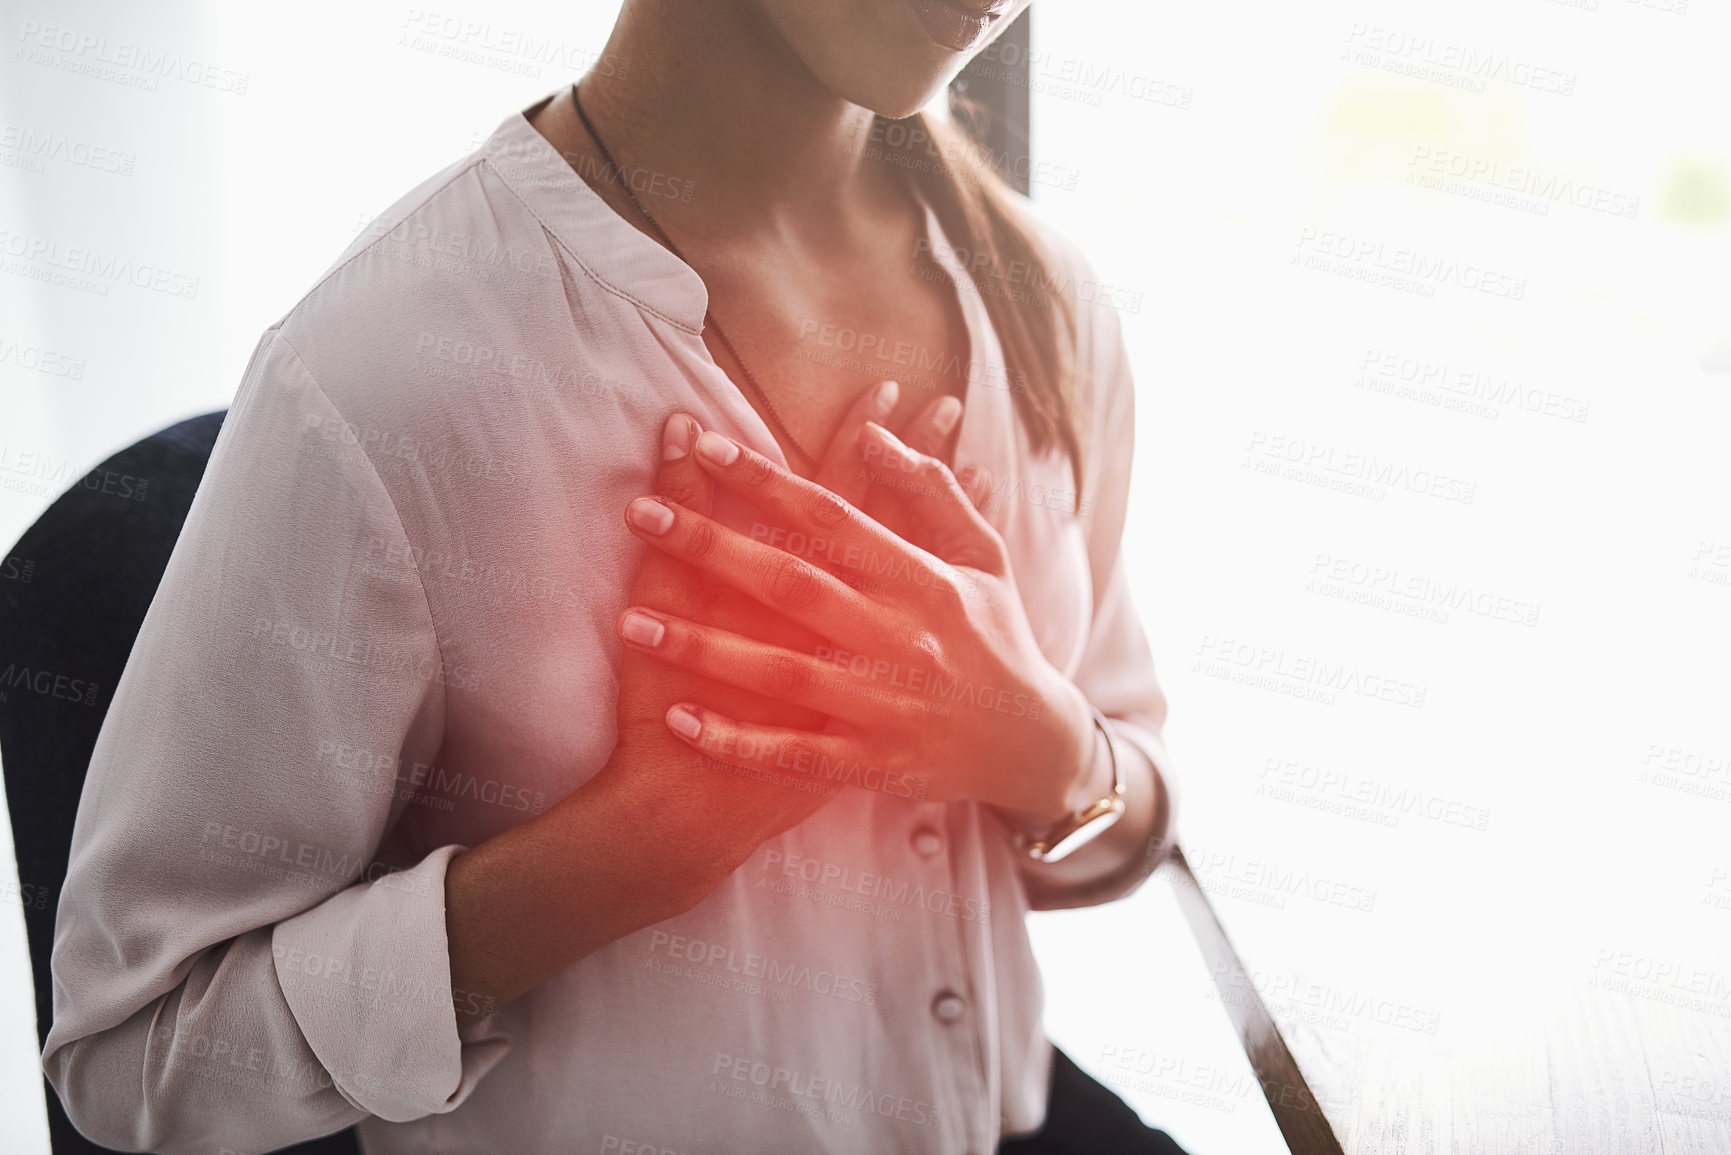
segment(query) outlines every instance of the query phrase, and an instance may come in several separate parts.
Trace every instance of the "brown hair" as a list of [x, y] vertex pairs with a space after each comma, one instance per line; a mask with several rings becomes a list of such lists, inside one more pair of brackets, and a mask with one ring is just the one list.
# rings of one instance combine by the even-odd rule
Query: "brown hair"
[[[879, 134], [933, 210], [952, 245], [966, 244], [970, 251], [959, 256], [981, 298], [1002, 348], [1015, 408], [1036, 454], [1055, 450], [1068, 457], [1076, 487], [1078, 510], [1082, 505], [1084, 443], [1076, 377], [1076, 318], [1069, 295], [1075, 288], [1055, 272], [1053, 257], [984, 149], [958, 127], [921, 111], [904, 121], [882, 122]], [[967, 116], [973, 111], [952, 98], [953, 115]]]

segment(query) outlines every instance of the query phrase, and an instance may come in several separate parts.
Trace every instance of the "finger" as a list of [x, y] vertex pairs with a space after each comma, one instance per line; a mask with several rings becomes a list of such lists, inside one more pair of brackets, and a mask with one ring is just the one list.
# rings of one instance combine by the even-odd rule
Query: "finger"
[[850, 734], [795, 730], [742, 723], [691, 703], [677, 703], [666, 712], [666, 725], [677, 737], [713, 759], [752, 771], [802, 778], [816, 792], [827, 794], [849, 785], [901, 798], [924, 802], [932, 792], [931, 776], [878, 767]]
[[869, 482], [860, 466], [859, 437], [866, 421], [886, 421], [894, 408], [899, 394], [899, 385], [892, 379], [864, 389], [849, 408], [824, 454], [812, 479], [856, 506], [869, 490]]
[[616, 629], [627, 646], [717, 682], [745, 689], [774, 700], [802, 706], [819, 713], [836, 716], [851, 715], [860, 698], [858, 683], [833, 662], [653, 610], [634, 606], [621, 613]]
[[[812, 632], [852, 648], [864, 648], [861, 643], [874, 632], [875, 608], [867, 598], [801, 555], [748, 537], [711, 519], [656, 497], [640, 497], [627, 504], [626, 523], [635, 535], [668, 555], [723, 581]], [[799, 543], [798, 551], [833, 556], [835, 542], [825, 541], [815, 548], [808, 542]]]
[[[903, 443], [918, 452], [940, 459], [944, 457], [951, 435], [958, 423], [963, 411], [962, 401], [953, 396], [947, 395], [936, 399], [923, 408], [920, 413], [897, 432]], [[886, 425], [881, 418], [870, 418], [880, 425]]]
[[989, 469], [975, 465], [969, 465], [962, 468], [957, 474], [957, 480], [961, 483], [971, 502], [981, 514], [989, 519], [992, 513], [993, 494], [993, 477]]
[[[784, 536], [800, 534], [806, 542], [822, 543], [833, 556], [837, 551], [870, 552], [879, 568], [894, 566], [911, 567], [917, 560], [929, 567], [931, 560], [827, 488], [797, 475], [719, 433], [707, 431], [698, 437], [692, 456], [714, 480], [744, 497], [776, 522], [775, 526], [754, 527], [753, 537], [763, 536], [759, 531]], [[795, 549], [791, 551], [816, 557], [809, 549]], [[863, 429], [877, 427], [868, 421]]]
[[837, 791], [841, 785], [832, 768], [846, 765], [843, 737], [828, 734], [743, 723], [691, 703], [678, 703], [669, 708], [664, 719], [669, 730], [684, 742], [713, 759], [750, 770], [814, 779]]
[[[718, 433], [706, 431], [699, 437], [692, 455], [719, 483], [742, 495], [771, 519], [752, 526], [752, 538], [814, 561], [857, 589], [943, 591], [951, 585], [955, 570], [916, 542], [863, 513], [828, 490], [789, 471]], [[869, 421], [864, 430], [882, 429]]]
[[883, 427], [872, 422], [862, 435], [862, 454], [874, 484], [890, 490], [910, 514], [923, 524], [931, 553], [951, 564], [1000, 574], [1008, 571], [1007, 552], [1000, 536], [982, 516], [945, 463], [911, 449]]
[[664, 424], [661, 445], [661, 457], [655, 492], [699, 513], [710, 514], [713, 506], [713, 482], [692, 457], [691, 449], [701, 431], [700, 423], [685, 413], [673, 413]]
[[[890, 501], [867, 502], [866, 507], [874, 518], [897, 534], [925, 548], [929, 547], [935, 550], [930, 529], [923, 521], [923, 513], [908, 508], [907, 503]], [[956, 477], [971, 503], [989, 523], [992, 519], [996, 502], [993, 474], [988, 469], [970, 464], [956, 471]]]

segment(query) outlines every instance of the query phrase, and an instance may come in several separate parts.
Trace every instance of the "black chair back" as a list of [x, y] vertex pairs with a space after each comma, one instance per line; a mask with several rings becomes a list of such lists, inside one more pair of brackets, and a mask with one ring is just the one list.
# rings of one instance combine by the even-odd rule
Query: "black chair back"
[[[16, 901], [23, 906], [34, 981], [40, 1045], [52, 1024], [50, 961], [58, 893], [67, 869], [72, 831], [85, 777], [104, 716], [197, 490], [225, 415], [221, 410], [173, 425], [112, 456], [56, 500], [0, 562], [0, 749], [20, 880]], [[51, 1146], [56, 1155], [108, 1151], [77, 1133], [45, 1079]], [[358, 1155], [359, 1144], [352, 1129], [289, 1149], [302, 1155]]]

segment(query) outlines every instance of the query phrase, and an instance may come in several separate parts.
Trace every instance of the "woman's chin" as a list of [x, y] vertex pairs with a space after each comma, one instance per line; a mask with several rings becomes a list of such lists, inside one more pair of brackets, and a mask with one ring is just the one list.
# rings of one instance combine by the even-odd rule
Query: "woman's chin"
[[878, 115], [893, 120], [905, 118], [919, 111], [944, 92], [958, 67], [948, 72], [925, 71], [915, 74], [897, 75], [897, 68], [892, 65], [877, 70], [833, 79], [830, 86], [837, 95]]

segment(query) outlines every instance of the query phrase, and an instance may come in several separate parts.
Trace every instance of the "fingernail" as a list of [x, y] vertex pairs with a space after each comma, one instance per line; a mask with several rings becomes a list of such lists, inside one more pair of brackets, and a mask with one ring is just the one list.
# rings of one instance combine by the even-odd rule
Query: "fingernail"
[[712, 431], [705, 431], [697, 439], [696, 446], [698, 454], [713, 465], [726, 466], [731, 464], [739, 457], [740, 448], [730, 440]]
[[641, 497], [632, 501], [627, 508], [627, 518], [633, 525], [647, 533], [658, 536], [664, 534], [672, 526], [674, 518], [672, 511], [661, 503], [651, 498]]
[[675, 414], [669, 417], [664, 427], [663, 440], [663, 461], [676, 461], [684, 459], [691, 450], [692, 430], [693, 421], [682, 414]]
[[955, 426], [961, 415], [963, 407], [961, 402], [953, 396], [946, 396], [940, 400], [932, 417], [932, 421], [940, 437], [947, 437]]
[[878, 388], [874, 395], [872, 403], [874, 415], [880, 420], [888, 416], [893, 409], [899, 396], [899, 384], [893, 380], [885, 380]]
[[625, 640], [641, 646], [652, 647], [659, 645], [666, 633], [663, 623], [649, 615], [636, 610], [630, 610], [624, 615], [620, 624], [620, 631]]
[[702, 733], [702, 725], [700, 719], [686, 706], [675, 706], [669, 710], [666, 716], [666, 723], [673, 732], [688, 741], [696, 741]]

